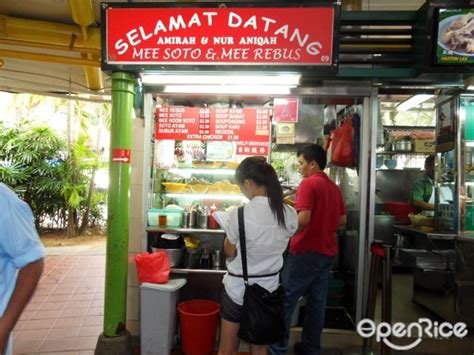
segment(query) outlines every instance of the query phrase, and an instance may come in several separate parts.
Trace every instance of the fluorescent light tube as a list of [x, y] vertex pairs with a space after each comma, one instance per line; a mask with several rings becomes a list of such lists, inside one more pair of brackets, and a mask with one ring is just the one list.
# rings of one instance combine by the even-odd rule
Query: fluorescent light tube
[[187, 73], [177, 74], [165, 74], [167, 73], [157, 74], [145, 73], [141, 75], [143, 84], [167, 85], [172, 84], [204, 85], [208, 84], [223, 85], [276, 85], [295, 86], [299, 85], [301, 78], [301, 74], [293, 73], [282, 73], [278, 74], [274, 73], [264, 74], [239, 73], [222, 75], [210, 74], [191, 74]]
[[251, 85], [165, 85], [163, 92], [166, 93], [175, 93], [198, 94], [237, 94], [246, 95], [244, 94], [253, 95], [284, 95], [291, 94], [291, 87], [289, 86]]
[[464, 80], [464, 83], [466, 90], [473, 91], [474, 89], [474, 77], [472, 76]]
[[411, 109], [434, 97], [434, 95], [422, 94], [418, 94], [420, 95], [415, 95], [404, 101], [398, 105], [396, 106], [396, 110], [400, 112], [402, 112], [407, 111]]

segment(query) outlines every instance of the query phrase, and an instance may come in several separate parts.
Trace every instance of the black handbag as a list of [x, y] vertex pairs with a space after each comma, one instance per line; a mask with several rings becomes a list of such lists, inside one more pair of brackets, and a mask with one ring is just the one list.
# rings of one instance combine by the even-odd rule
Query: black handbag
[[[243, 340], [251, 344], [262, 345], [266, 345], [281, 341], [283, 340], [285, 332], [284, 310], [285, 292], [281, 283], [275, 291], [271, 292], [257, 284], [249, 285], [248, 278], [245, 235], [245, 231], [243, 215], [243, 207], [238, 208], [238, 216], [241, 254], [242, 261], [243, 275], [245, 286], [242, 314], [238, 336]], [[264, 275], [253, 275], [249, 277], [261, 277], [275, 275], [279, 273]]]

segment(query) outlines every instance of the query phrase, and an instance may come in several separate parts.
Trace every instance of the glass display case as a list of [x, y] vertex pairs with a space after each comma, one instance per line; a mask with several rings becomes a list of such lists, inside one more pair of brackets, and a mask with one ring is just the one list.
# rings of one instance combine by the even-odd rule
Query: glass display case
[[157, 140], [154, 147], [153, 166], [151, 180], [151, 195], [148, 213], [148, 240], [147, 244], [148, 250], [159, 249], [164, 237], [177, 236], [183, 240], [182, 259], [171, 269], [175, 273], [208, 273], [221, 274], [225, 272], [225, 266], [223, 248], [225, 233], [217, 223], [213, 216], [213, 211], [223, 211], [242, 204], [246, 200], [235, 181], [234, 175], [240, 157], [235, 154], [235, 147], [231, 144], [222, 144], [214, 142], [167, 140]]
[[457, 183], [458, 175], [456, 167], [457, 162], [455, 149], [445, 152], [441, 152], [437, 154], [434, 190], [435, 192], [435, 216], [437, 230], [443, 232], [452, 232], [457, 233], [459, 225], [458, 210], [459, 212], [459, 199], [455, 198], [458, 196], [458, 185]]
[[460, 209], [460, 234], [474, 239], [474, 96], [463, 95], [459, 98], [460, 134], [460, 178], [459, 201]]
[[438, 100], [437, 154], [435, 181], [436, 207], [435, 212], [438, 230], [456, 233], [460, 236], [474, 237], [474, 117], [474, 96], [466, 95], [451, 97], [443, 97]]
[[440, 96], [437, 101], [436, 151], [435, 176], [434, 182], [435, 204], [435, 211], [436, 229], [441, 232], [458, 233], [460, 225], [460, 200], [459, 196], [462, 174], [459, 174], [458, 164], [460, 163], [460, 155], [462, 150], [459, 144], [457, 144], [460, 140], [457, 133], [457, 123], [459, 119], [459, 98]]

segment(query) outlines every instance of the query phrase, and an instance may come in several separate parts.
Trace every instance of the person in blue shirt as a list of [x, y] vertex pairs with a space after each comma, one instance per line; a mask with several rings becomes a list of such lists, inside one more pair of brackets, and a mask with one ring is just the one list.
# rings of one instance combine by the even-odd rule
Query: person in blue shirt
[[12, 355], [12, 340], [11, 333], [22, 312], [28, 303], [36, 288], [44, 267], [44, 250], [34, 225], [33, 215], [29, 206], [24, 202], [8, 187], [0, 182], [0, 354]]

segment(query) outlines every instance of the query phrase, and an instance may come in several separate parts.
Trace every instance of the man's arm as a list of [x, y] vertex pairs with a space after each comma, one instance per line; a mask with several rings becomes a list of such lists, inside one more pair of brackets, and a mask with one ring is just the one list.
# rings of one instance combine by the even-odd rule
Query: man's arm
[[31, 263], [20, 269], [14, 291], [3, 315], [0, 319], [0, 355], [5, 352], [8, 339], [10, 333], [13, 329], [19, 318], [22, 312], [28, 303], [36, 288], [43, 271], [44, 263], [43, 258]]
[[434, 210], [434, 204], [429, 203], [422, 200], [414, 200], [413, 202], [412, 200], [412, 205], [418, 209], [421, 210]]
[[298, 227], [295, 233], [295, 234], [300, 232], [304, 230], [308, 225], [310, 223], [311, 217], [311, 210], [301, 210], [299, 211], [298, 212]]
[[410, 194], [410, 198], [412, 206], [413, 206], [419, 210], [434, 210], [434, 204], [432, 204], [423, 200], [424, 194], [424, 187], [425, 185], [423, 181], [419, 180], [418, 180], [413, 183]]
[[340, 221], [339, 224], [340, 226], [344, 226], [347, 222], [347, 218], [346, 215], [344, 215], [340, 217]]

